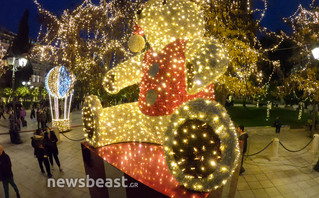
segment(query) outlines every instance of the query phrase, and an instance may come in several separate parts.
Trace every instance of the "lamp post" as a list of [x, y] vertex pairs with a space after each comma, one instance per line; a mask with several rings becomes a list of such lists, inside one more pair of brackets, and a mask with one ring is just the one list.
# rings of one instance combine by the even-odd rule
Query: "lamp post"
[[[27, 63], [27, 59], [23, 57], [6, 56], [6, 60], [9, 67], [12, 67], [12, 90], [14, 94], [15, 82], [15, 72], [19, 70], [17, 69], [20, 67], [25, 67]], [[10, 120], [10, 131], [9, 131], [12, 143], [18, 144], [22, 143], [19, 133], [18, 134], [17, 121], [16, 109], [15, 98], [13, 94], [13, 119], [12, 123]]]
[[[313, 117], [312, 121], [311, 136], [313, 136], [315, 127], [316, 125], [317, 109], [317, 104], [315, 100], [313, 100]], [[314, 58], [314, 59], [319, 60], [319, 47], [316, 47], [311, 50], [313, 51], [311, 51]]]
[[15, 72], [19, 70], [17, 69], [20, 67], [25, 67], [28, 61], [26, 58], [22, 57], [18, 58], [19, 57], [8, 56], [6, 60], [7, 60], [7, 64], [12, 67], [12, 90], [14, 90], [15, 80]]

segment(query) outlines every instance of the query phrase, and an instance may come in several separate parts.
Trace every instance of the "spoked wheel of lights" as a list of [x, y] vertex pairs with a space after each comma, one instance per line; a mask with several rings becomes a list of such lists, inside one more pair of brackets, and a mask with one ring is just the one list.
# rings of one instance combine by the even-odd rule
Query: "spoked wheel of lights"
[[227, 180], [235, 170], [240, 154], [236, 131], [232, 122], [225, 109], [219, 104], [213, 101], [201, 99], [197, 99], [188, 102], [177, 109], [172, 116], [170, 124], [165, 134], [165, 140], [164, 144], [166, 161], [171, 172], [179, 183], [189, 189], [197, 191], [209, 191], [212, 189], [216, 189], [227, 182]]
[[87, 141], [92, 144], [96, 144], [98, 139], [97, 135], [99, 134], [99, 115], [103, 112], [103, 108], [98, 97], [94, 95], [89, 95], [91, 96], [86, 97], [82, 110], [82, 119], [86, 136]]

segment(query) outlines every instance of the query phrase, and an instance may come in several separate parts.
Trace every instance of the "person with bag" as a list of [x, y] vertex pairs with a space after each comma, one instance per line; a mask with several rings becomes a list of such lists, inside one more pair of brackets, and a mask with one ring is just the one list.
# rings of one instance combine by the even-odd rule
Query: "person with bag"
[[45, 166], [45, 170], [46, 168], [48, 178], [51, 178], [52, 176], [50, 168], [50, 166], [47, 153], [44, 147], [44, 142], [41, 129], [37, 129], [34, 136], [32, 137], [31, 138], [31, 144], [34, 149], [34, 154], [38, 161], [38, 163], [42, 173], [44, 174], [45, 172], [43, 167], [43, 163]]
[[13, 176], [12, 170], [12, 166], [10, 158], [4, 151], [3, 147], [0, 144], [0, 181], [2, 181], [4, 189], [5, 194], [5, 198], [9, 198], [9, 184], [12, 186], [16, 193], [17, 198], [20, 198], [20, 196], [18, 188], [14, 181]]
[[46, 149], [52, 168], [53, 166], [53, 156], [54, 158], [56, 163], [59, 168], [60, 171], [62, 171], [62, 170], [58, 156], [58, 149], [57, 145], [58, 139], [55, 133], [48, 127], [47, 126], [47, 130], [44, 134], [44, 143], [45, 151]]

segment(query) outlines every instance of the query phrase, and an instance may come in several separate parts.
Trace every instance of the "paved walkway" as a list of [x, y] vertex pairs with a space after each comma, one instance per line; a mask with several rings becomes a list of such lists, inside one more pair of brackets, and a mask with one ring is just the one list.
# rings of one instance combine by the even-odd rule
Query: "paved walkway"
[[[246, 198], [255, 197], [268, 197], [275, 198], [283, 197], [292, 198], [296, 197], [300, 198], [315, 197], [319, 197], [319, 172], [313, 171], [312, 168], [314, 163], [318, 160], [318, 156], [314, 154], [310, 151], [311, 145], [304, 150], [294, 153], [286, 151], [283, 147], [279, 146], [279, 155], [278, 159], [270, 161], [269, 159], [271, 147], [270, 147], [258, 155], [246, 158], [244, 165], [246, 172], [239, 179], [237, 190], [236, 197]], [[271, 127], [256, 127], [247, 129], [249, 137], [248, 155], [259, 151], [267, 145], [273, 138], [277, 137], [283, 143], [285, 147], [291, 150], [297, 150], [303, 147], [312, 139], [308, 137], [309, 132], [304, 129], [292, 130], [284, 127], [279, 135], [275, 135], [275, 129]]]
[[[240, 198], [261, 197], [269, 197], [273, 198], [280, 197], [294, 198], [313, 197], [319, 197], [319, 173], [312, 170], [312, 165], [319, 157], [313, 155], [308, 149], [295, 153], [291, 153], [279, 147], [279, 157], [277, 160], [269, 161], [269, 148], [260, 154], [246, 159], [244, 165], [246, 172], [239, 179], [237, 190], [236, 197]], [[14, 145], [10, 143], [9, 135], [0, 135], [0, 144], [4, 146], [6, 152], [10, 155], [13, 166], [14, 177], [23, 198], [41, 198], [47, 197], [51, 198], [70, 197], [89, 197], [89, 191], [85, 188], [46, 188], [46, 176], [41, 174], [36, 158], [33, 155], [33, 149], [30, 144], [32, 133], [22, 133], [21, 137], [24, 143], [19, 145]], [[310, 141], [309, 132], [303, 129], [299, 130], [291, 130], [285, 127], [279, 135], [275, 135], [275, 129], [270, 127], [257, 127], [253, 128], [246, 128], [249, 135], [249, 146], [248, 153], [253, 153], [260, 150], [270, 142], [274, 137], [278, 137], [285, 146], [293, 151], [303, 147]], [[64, 171], [60, 173], [55, 165], [53, 173], [53, 178], [83, 178], [85, 175], [81, 151], [80, 142], [71, 141], [62, 136], [61, 137], [62, 142], [58, 145], [60, 153], [59, 156]], [[71, 132], [64, 134], [71, 138], [78, 139], [83, 138], [82, 127], [75, 127]], [[72, 125], [81, 125], [81, 115], [79, 111], [72, 113]], [[8, 120], [5, 121], [0, 119], [0, 134], [8, 132]], [[28, 127], [21, 130], [30, 130], [35, 129], [37, 124], [35, 120], [31, 120], [27, 117]], [[3, 189], [0, 185], [0, 198], [4, 195]], [[10, 189], [11, 197], [15, 197], [12, 187]]]
[[[47, 177], [41, 173], [37, 160], [33, 154], [33, 149], [31, 145], [31, 138], [34, 133], [30, 132], [28, 133], [21, 133], [21, 138], [24, 144], [17, 145], [11, 144], [10, 141], [9, 135], [0, 135], [0, 143], [5, 149], [6, 153], [10, 155], [13, 167], [14, 179], [21, 193], [21, 198], [58, 198], [62, 197], [79, 198], [85, 198], [89, 197], [89, 190], [86, 188], [47, 188]], [[61, 174], [55, 164], [54, 169], [52, 172], [54, 178], [81, 178], [85, 177], [84, 165], [83, 164], [80, 142], [70, 141], [61, 135], [61, 143], [58, 144], [59, 150], [59, 157], [63, 170]], [[82, 127], [75, 127], [71, 132], [64, 134], [67, 136], [75, 139], [79, 139], [83, 138]], [[22, 128], [22, 131], [27, 130], [35, 129], [37, 125], [36, 121], [29, 118], [29, 112], [27, 112], [27, 118], [28, 126]], [[80, 111], [72, 113], [72, 125], [76, 125], [81, 124], [81, 112]], [[8, 129], [4, 126], [8, 126], [8, 120], [5, 121], [1, 119], [0, 122], [0, 133], [8, 132]], [[1, 184], [0, 189], [0, 197], [4, 197], [4, 192]], [[10, 197], [15, 197], [15, 193], [10, 186]]]

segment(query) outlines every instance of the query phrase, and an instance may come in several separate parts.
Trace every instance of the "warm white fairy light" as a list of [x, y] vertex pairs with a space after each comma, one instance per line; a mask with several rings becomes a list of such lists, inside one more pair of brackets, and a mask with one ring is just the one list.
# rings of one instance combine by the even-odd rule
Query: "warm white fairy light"
[[[131, 38], [130, 49], [138, 53], [136, 56], [120, 64], [108, 72], [104, 78], [103, 85], [106, 90], [111, 93], [117, 93], [123, 88], [140, 81], [140, 93], [138, 102], [123, 104], [103, 109], [100, 101], [96, 95], [87, 97], [82, 110], [82, 116], [86, 140], [92, 145], [96, 147], [114, 143], [131, 141], [136, 142], [147, 142], [165, 145], [165, 152], [169, 154], [167, 164], [178, 169], [184, 162], [169, 159], [175, 154], [166, 151], [172, 149], [171, 145], [180, 146], [177, 139], [172, 139], [171, 136], [178, 135], [178, 130], [181, 125], [188, 125], [194, 120], [199, 119], [202, 127], [212, 127], [215, 131], [209, 130], [202, 134], [200, 129], [196, 126], [196, 122], [190, 126], [193, 133], [182, 130], [185, 135], [180, 141], [186, 146], [178, 147], [180, 152], [187, 149], [187, 144], [200, 138], [210, 140], [204, 146], [199, 142], [193, 148], [194, 152], [201, 150], [208, 153], [193, 160], [208, 160], [213, 165], [213, 169], [202, 163], [195, 167], [189, 167], [193, 170], [206, 171], [206, 174], [192, 175], [170, 168], [173, 174], [182, 185], [189, 189], [200, 191], [204, 191], [221, 186], [232, 173], [237, 163], [239, 152], [237, 139], [235, 130], [225, 110], [218, 104], [214, 103], [214, 91], [212, 83], [226, 71], [228, 58], [223, 46], [216, 39], [204, 37], [205, 29], [204, 12], [200, 10], [200, 5], [190, 1], [170, 0], [164, 4], [162, 0], [154, 0], [146, 3], [140, 17], [138, 23], [142, 30], [137, 29], [135, 36], [144, 33], [150, 48], [143, 51], [143, 42], [136, 40], [142, 37]], [[207, 158], [209, 152], [217, 158]], [[173, 113], [181, 116], [177, 119], [172, 117]], [[181, 181], [179, 175], [189, 179]], [[174, 130], [170, 130], [169, 126], [175, 126]], [[215, 145], [212, 151], [211, 145]], [[215, 144], [215, 139], [210, 138], [217, 137]]]
[[318, 31], [317, 27], [319, 22], [319, 7], [315, 5], [316, 0], [312, 2], [308, 9], [306, 9], [301, 4], [293, 15], [289, 17], [284, 19], [293, 29], [293, 34], [290, 38], [297, 46], [299, 57], [298, 59], [302, 60], [302, 64], [298, 67], [294, 68], [292, 73], [286, 81], [285, 89], [290, 91], [288, 93], [295, 89], [304, 90], [303, 98], [299, 101], [309, 99], [319, 101], [318, 87], [317, 68], [315, 62], [317, 58], [317, 53], [312, 54], [312, 52], [316, 52], [317, 44], [319, 42]]
[[90, 87], [99, 86], [97, 82], [102, 80], [102, 73], [111, 68], [122, 59], [126, 59], [133, 54], [127, 47], [127, 42], [131, 36], [132, 28], [135, 23], [135, 18], [136, 10], [140, 10], [141, 1], [129, 1], [124, 4], [118, 1], [108, 1], [102, 0], [97, 4], [91, 2], [91, 0], [86, 0], [74, 10], [65, 10], [61, 16], [57, 17], [49, 11], [44, 9], [42, 5], [36, 0], [34, 1], [38, 8], [39, 14], [44, 20], [42, 23], [41, 30], [38, 37], [37, 42], [32, 51], [32, 55], [43, 60], [49, 61], [57, 65], [64, 65], [77, 75], [77, 79], [88, 83]]
[[0, 42], [0, 77], [4, 74], [7, 68], [6, 65], [4, 58], [4, 56], [5, 56], [7, 52], [6, 48], [2, 45], [1, 40]]
[[[225, 109], [220, 105], [214, 102], [198, 99], [189, 102], [180, 107], [177, 112], [172, 115], [170, 124], [165, 134], [165, 152], [167, 163], [172, 173], [180, 183], [187, 184], [188, 188], [198, 191], [208, 191], [213, 188], [224, 185], [227, 179], [236, 168], [239, 155], [239, 148], [235, 128]], [[188, 131], [189, 134], [185, 135], [182, 131]], [[193, 123], [189, 127], [189, 120]], [[177, 131], [176, 135], [172, 131]], [[193, 164], [193, 170], [190, 164]], [[187, 111], [184, 107], [187, 106]], [[207, 151], [206, 147], [210, 148]], [[188, 158], [192, 156], [195, 158]], [[207, 131], [208, 133], [203, 133]]]

